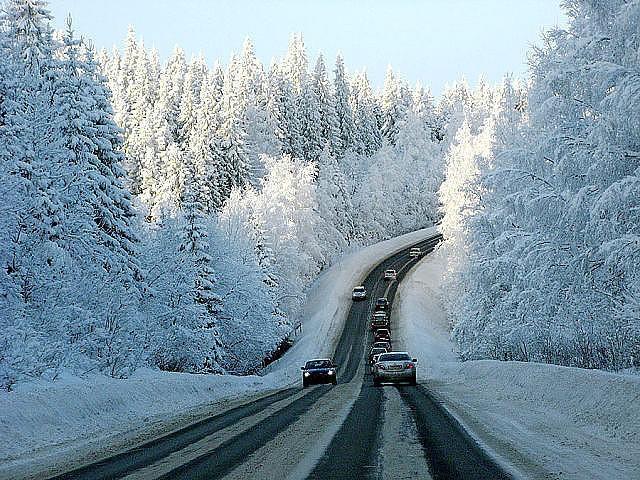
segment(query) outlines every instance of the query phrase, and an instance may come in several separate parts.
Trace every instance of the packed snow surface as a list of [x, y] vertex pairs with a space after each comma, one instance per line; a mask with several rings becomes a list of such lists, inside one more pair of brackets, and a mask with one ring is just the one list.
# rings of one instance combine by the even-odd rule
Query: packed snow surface
[[247, 376], [243, 377], [199, 375], [140, 370], [128, 379], [121, 380], [95, 375], [83, 377], [63, 377], [54, 382], [41, 381], [17, 385], [13, 392], [0, 392], [0, 478], [19, 478], [61, 468], [67, 468], [116, 453], [126, 448], [230, 407], [236, 403], [299, 382], [299, 366], [308, 358], [330, 356], [341, 333], [351, 302], [351, 290], [384, 258], [435, 233], [435, 229], [423, 229], [347, 254], [319, 277], [310, 289], [301, 320], [302, 328], [292, 349], [263, 376]]
[[393, 313], [404, 347], [419, 359], [419, 379], [444, 401], [447, 407], [496, 458], [526, 478], [571, 479], [640, 479], [640, 376], [535, 363], [484, 361], [459, 362], [449, 337], [447, 319], [441, 304], [440, 283], [446, 264], [442, 251], [438, 250], [424, 259], [406, 276], [397, 293]]

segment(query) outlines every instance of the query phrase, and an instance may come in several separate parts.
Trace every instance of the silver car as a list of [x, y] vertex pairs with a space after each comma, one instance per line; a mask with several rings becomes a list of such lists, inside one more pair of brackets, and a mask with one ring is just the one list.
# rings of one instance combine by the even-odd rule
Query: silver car
[[407, 382], [412, 385], [416, 385], [416, 367], [417, 359], [411, 358], [407, 352], [390, 352], [380, 354], [376, 362], [373, 367], [373, 381], [375, 386], [379, 385], [383, 382]]
[[367, 295], [366, 288], [363, 286], [356, 286], [353, 290], [352, 295], [352, 299], [355, 300], [362, 300], [366, 299]]

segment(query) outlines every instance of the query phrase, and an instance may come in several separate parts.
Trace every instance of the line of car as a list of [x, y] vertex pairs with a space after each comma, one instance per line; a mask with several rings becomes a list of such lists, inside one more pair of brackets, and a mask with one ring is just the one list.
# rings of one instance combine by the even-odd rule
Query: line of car
[[[416, 367], [417, 359], [411, 358], [407, 352], [393, 351], [391, 342], [390, 303], [386, 297], [381, 297], [376, 300], [370, 323], [373, 340], [368, 356], [370, 372], [373, 376], [373, 383], [377, 386], [385, 382], [407, 382], [412, 385], [416, 385]], [[337, 384], [337, 365], [330, 359], [311, 359], [301, 368], [303, 388], [313, 384], [328, 383]], [[366, 289], [363, 285], [355, 286], [352, 292], [352, 301], [366, 300], [368, 296]], [[383, 280], [388, 281], [395, 281], [397, 277], [397, 270], [388, 268], [383, 274]], [[419, 247], [412, 247], [409, 252], [409, 257], [414, 258], [421, 256], [422, 252]]]

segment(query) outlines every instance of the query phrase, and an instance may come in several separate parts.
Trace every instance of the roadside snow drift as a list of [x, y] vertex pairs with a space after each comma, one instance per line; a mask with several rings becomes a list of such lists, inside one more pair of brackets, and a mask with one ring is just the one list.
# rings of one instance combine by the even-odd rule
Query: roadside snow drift
[[534, 363], [487, 361], [458, 362], [453, 345], [449, 339], [447, 320], [440, 301], [440, 282], [446, 263], [441, 250], [436, 250], [409, 273], [398, 289], [393, 314], [404, 346], [419, 359], [419, 376], [422, 382], [444, 401], [447, 407], [494, 456], [527, 478], [572, 479], [640, 479], [640, 377], [636, 376]]

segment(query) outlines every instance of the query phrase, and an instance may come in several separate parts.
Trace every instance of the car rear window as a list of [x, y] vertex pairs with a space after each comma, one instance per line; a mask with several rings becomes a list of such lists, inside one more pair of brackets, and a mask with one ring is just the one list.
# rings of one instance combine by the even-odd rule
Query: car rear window
[[373, 348], [372, 350], [372, 354], [374, 355], [387, 352], [385, 348]]
[[317, 368], [328, 368], [332, 367], [332, 363], [328, 360], [312, 360], [314, 361], [309, 361], [305, 364], [307, 369], [312, 368], [310, 369]]
[[382, 354], [379, 358], [379, 361], [410, 361], [411, 359], [408, 354], [404, 353], [384, 353], [386, 354]]

